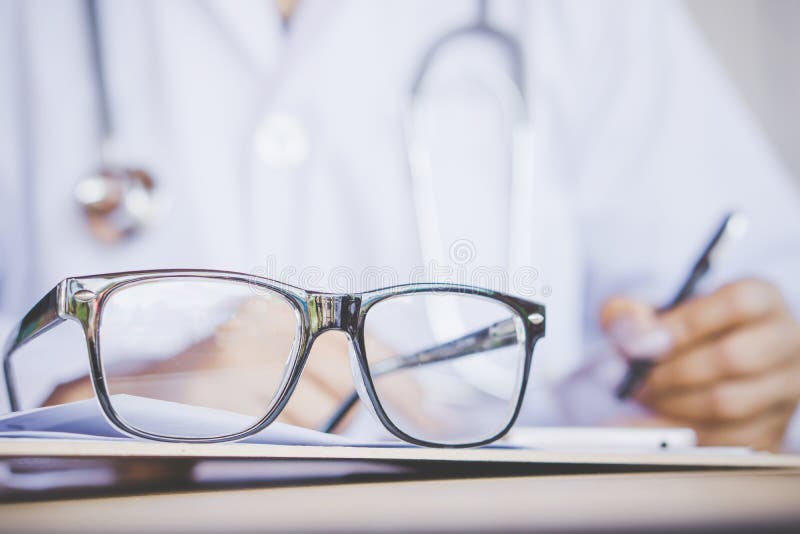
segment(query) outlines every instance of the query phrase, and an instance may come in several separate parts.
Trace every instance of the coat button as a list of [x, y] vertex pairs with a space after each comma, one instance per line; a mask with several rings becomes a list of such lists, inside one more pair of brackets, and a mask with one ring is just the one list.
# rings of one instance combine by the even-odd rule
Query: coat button
[[254, 138], [254, 150], [263, 163], [274, 170], [287, 171], [295, 170], [307, 160], [310, 152], [309, 136], [306, 129], [298, 118], [288, 113], [282, 112], [273, 112], [266, 116], [257, 129]]

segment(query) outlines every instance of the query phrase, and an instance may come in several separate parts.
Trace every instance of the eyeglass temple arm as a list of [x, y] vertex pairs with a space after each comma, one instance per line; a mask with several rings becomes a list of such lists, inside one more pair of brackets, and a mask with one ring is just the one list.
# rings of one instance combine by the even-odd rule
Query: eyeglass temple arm
[[59, 294], [60, 286], [56, 286], [41, 299], [21, 320], [11, 332], [4, 346], [3, 353], [3, 369], [10, 408], [11, 412], [19, 410], [19, 404], [11, 366], [11, 356], [18, 349], [36, 337], [66, 320], [59, 314]]
[[[383, 360], [370, 366], [370, 374], [373, 379], [386, 374], [406, 368], [449, 360], [508, 346], [517, 343], [517, 334], [514, 319], [506, 319], [495, 323], [486, 328], [470, 333], [446, 343], [441, 344], [413, 353]], [[354, 391], [342, 402], [334, 413], [319, 430], [331, 433], [358, 401], [358, 394]]]

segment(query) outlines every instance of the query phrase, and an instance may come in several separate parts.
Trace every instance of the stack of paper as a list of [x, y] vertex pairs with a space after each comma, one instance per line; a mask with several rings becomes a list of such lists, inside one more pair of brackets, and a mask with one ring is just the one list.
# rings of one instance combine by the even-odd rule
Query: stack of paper
[[[14, 413], [0, 417], [0, 438], [89, 439], [134, 439], [117, 430], [104, 416], [96, 399], [89, 399], [84, 401]], [[203, 428], [246, 428], [252, 425], [251, 418], [235, 413], [126, 395], [115, 395], [114, 406], [123, 407], [126, 413], [136, 413], [140, 417], [153, 421], [156, 426], [167, 426], [159, 423], [168, 412], [170, 423], [179, 420], [181, 426], [194, 429]], [[249, 443], [261, 443], [287, 445], [349, 445], [355, 443], [343, 437], [276, 422], [264, 430], [242, 441]], [[175, 428], [175, 433], [180, 433], [181, 428]]]

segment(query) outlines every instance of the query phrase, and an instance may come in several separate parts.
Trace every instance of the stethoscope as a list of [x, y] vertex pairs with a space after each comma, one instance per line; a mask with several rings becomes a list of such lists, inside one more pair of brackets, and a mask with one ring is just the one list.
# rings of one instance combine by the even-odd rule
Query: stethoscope
[[[521, 265], [523, 260], [530, 257], [530, 239], [525, 238], [527, 225], [523, 218], [530, 195], [532, 162], [532, 127], [527, 98], [525, 72], [521, 46], [515, 37], [490, 25], [487, 16], [487, 0], [477, 0], [477, 18], [471, 24], [451, 30], [434, 41], [426, 50], [413, 77], [408, 97], [404, 129], [410, 176], [413, 192], [419, 239], [423, 260], [445, 261], [448, 251], [443, 242], [433, 184], [435, 179], [421, 121], [420, 102], [428, 74], [436, 58], [452, 43], [472, 37], [477, 37], [497, 44], [509, 60], [509, 73], [499, 72], [490, 80], [478, 78], [478, 82], [493, 94], [503, 105], [505, 113], [512, 117], [511, 146], [511, 203], [509, 211], [509, 269]], [[79, 180], [75, 188], [75, 197], [84, 214], [95, 237], [104, 242], [118, 242], [137, 234], [152, 221], [158, 210], [157, 182], [151, 170], [139, 165], [130, 165], [116, 160], [110, 150], [115, 132], [114, 118], [111, 111], [108, 84], [104, 63], [98, 0], [84, 0], [87, 19], [90, 60], [98, 106], [100, 141], [100, 156], [97, 168]]]
[[[458, 251], [444, 242], [434, 185], [435, 175], [428, 143], [425, 139], [421, 101], [426, 80], [437, 57], [449, 46], [458, 41], [477, 37], [497, 44], [508, 59], [509, 73], [498, 70], [490, 79], [485, 76], [476, 76], [472, 81], [482, 86], [500, 103], [511, 122], [510, 167], [510, 193], [508, 227], [508, 269], [511, 274], [531, 259], [532, 238], [531, 203], [533, 189], [535, 140], [526, 87], [526, 75], [522, 49], [519, 42], [513, 35], [491, 26], [487, 16], [487, 0], [478, 0], [476, 21], [463, 27], [454, 29], [438, 38], [425, 52], [413, 79], [406, 110], [404, 130], [417, 225], [418, 236], [423, 262], [437, 262], [442, 266], [457, 260]], [[509, 391], [507, 382], [517, 376], [508, 369], [485, 360], [480, 362], [463, 361], [453, 362], [452, 366], [475, 386], [487, 393], [501, 397]], [[440, 343], [468, 332], [457, 305], [453, 300], [429, 298], [425, 303], [426, 312], [432, 335]]]
[[79, 180], [74, 189], [74, 197], [84, 214], [91, 232], [95, 238], [102, 242], [115, 243], [134, 236], [152, 220], [157, 211], [158, 202], [155, 177], [144, 167], [116, 162], [110, 153], [112, 140], [115, 132], [110, 105], [106, 73], [104, 67], [103, 51], [97, 0], [85, 0], [90, 57], [90, 65], [95, 83], [95, 91], [98, 104], [98, 123], [100, 142], [100, 155], [97, 167]]

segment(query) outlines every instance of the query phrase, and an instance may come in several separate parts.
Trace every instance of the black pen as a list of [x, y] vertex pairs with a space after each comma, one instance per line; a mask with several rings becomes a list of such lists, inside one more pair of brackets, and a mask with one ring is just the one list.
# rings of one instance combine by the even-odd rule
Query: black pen
[[[672, 309], [691, 296], [700, 280], [709, 270], [722, 248], [723, 244], [728, 243], [743, 236], [747, 227], [747, 221], [740, 213], [732, 212], [727, 214], [696, 262], [683, 284], [670, 302], [657, 310], [661, 313]], [[656, 362], [651, 359], [638, 359], [634, 357], [629, 364], [627, 374], [616, 390], [617, 398], [622, 399], [628, 398], [637, 391]]]

